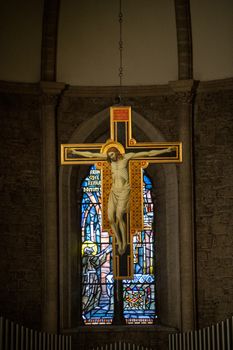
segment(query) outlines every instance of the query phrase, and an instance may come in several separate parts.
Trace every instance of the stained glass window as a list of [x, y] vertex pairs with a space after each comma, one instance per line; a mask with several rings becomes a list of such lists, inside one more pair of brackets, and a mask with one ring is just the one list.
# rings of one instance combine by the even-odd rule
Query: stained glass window
[[[82, 314], [85, 324], [108, 324], [112, 322], [114, 311], [113, 284], [112, 261], [112, 253], [111, 238], [108, 233], [101, 231], [101, 182], [100, 173], [93, 165], [88, 175], [82, 183], [81, 225], [82, 231]], [[152, 184], [149, 178], [144, 172], [143, 178], [144, 182], [143, 188], [144, 208], [144, 230], [136, 234], [133, 239], [134, 257], [134, 280], [123, 280], [124, 316], [128, 324], [145, 324], [152, 323], [156, 317], [155, 300], [154, 256], [154, 236], [152, 227], [154, 219], [154, 210], [151, 196]]]
[[89, 174], [82, 183], [83, 195], [82, 193], [81, 216], [82, 240], [82, 314], [85, 324], [107, 324], [112, 322], [113, 314], [114, 310], [113, 305], [113, 295], [112, 268], [111, 250], [112, 252], [111, 239], [107, 232], [101, 232], [101, 187], [100, 172], [92, 166]]

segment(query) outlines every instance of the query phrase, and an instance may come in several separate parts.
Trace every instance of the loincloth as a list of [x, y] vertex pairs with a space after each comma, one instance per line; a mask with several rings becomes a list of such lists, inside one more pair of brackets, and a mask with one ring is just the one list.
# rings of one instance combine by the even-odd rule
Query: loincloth
[[118, 208], [125, 212], [127, 211], [128, 204], [130, 196], [130, 188], [129, 184], [126, 184], [120, 188], [112, 187], [109, 195], [108, 204], [109, 208], [111, 205], [111, 207]]

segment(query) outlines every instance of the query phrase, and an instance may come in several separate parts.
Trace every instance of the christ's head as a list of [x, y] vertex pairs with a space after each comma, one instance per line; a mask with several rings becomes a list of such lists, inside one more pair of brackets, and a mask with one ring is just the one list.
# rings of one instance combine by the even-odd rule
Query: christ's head
[[107, 154], [107, 159], [109, 162], [113, 162], [118, 160], [121, 156], [121, 154], [119, 150], [115, 147], [112, 147], [108, 149]]

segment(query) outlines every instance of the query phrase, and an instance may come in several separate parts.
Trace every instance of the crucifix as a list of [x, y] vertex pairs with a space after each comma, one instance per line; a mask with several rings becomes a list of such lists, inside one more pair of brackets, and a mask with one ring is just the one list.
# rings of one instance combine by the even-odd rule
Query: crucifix
[[143, 181], [142, 171], [151, 163], [178, 163], [182, 161], [182, 144], [179, 142], [165, 142], [161, 143], [155, 142], [137, 142], [132, 135], [132, 130], [131, 107], [126, 106], [110, 107], [110, 137], [105, 143], [87, 144], [61, 144], [61, 165], [95, 164], [101, 171], [102, 221], [102, 231], [108, 231], [113, 239], [113, 269], [114, 279], [133, 279], [133, 235], [144, 229], [143, 216], [143, 195], [142, 191]]

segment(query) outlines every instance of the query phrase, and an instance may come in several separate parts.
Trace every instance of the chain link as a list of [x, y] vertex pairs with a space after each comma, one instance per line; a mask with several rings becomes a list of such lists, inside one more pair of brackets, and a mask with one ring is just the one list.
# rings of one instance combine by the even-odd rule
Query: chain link
[[119, 98], [121, 101], [122, 90], [123, 72], [123, 48], [122, 31], [123, 16], [122, 9], [122, 0], [119, 0], [119, 65], [119, 75], [120, 89], [120, 93]]

